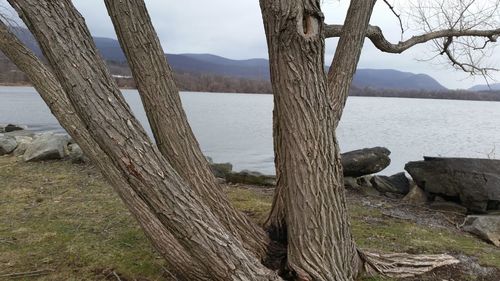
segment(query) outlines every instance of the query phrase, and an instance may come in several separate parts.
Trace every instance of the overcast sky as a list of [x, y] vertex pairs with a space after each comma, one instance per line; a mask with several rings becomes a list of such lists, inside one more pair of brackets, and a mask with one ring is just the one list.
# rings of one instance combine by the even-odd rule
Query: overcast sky
[[[267, 48], [258, 0], [146, 0], [151, 16], [166, 53], [209, 53], [234, 59], [267, 58]], [[359, 68], [390, 68], [408, 72], [429, 74], [445, 86], [451, 88], [468, 88], [475, 84], [484, 84], [484, 80], [479, 77], [474, 79], [461, 72], [453, 70], [442, 61], [424, 62], [420, 61], [429, 57], [431, 47], [427, 45], [417, 47], [400, 55], [386, 54], [379, 51], [367, 40], [362, 55]], [[113, 28], [102, 0], [73, 0], [76, 6], [84, 16], [91, 31], [95, 36], [116, 38]], [[391, 41], [397, 42], [402, 38], [397, 19], [383, 2], [379, 1], [372, 17], [371, 24], [380, 26]], [[330, 0], [323, 0], [323, 10], [325, 14], [327, 23], [342, 23], [347, 9], [348, 1]], [[326, 64], [330, 64], [335, 49], [336, 39], [327, 39]], [[500, 66], [500, 47], [498, 53], [490, 59]], [[500, 74], [495, 74], [495, 79], [500, 81]], [[406, 37], [413, 34], [409, 32]]]

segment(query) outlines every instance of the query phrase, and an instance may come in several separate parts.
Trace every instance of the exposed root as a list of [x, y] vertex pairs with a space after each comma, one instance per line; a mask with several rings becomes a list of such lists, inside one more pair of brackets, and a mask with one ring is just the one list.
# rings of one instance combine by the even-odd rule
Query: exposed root
[[364, 263], [364, 269], [368, 275], [376, 275], [378, 274], [394, 278], [404, 278], [417, 276], [431, 271], [437, 268], [449, 265], [458, 264], [460, 261], [452, 256], [443, 254], [439, 255], [414, 255], [403, 253], [383, 254], [371, 253], [359, 251], [360, 256]]

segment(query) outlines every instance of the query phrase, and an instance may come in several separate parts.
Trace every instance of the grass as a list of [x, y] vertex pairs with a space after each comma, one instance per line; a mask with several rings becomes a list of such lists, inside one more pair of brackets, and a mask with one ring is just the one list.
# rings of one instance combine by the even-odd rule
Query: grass
[[[142, 232], [117, 196], [93, 168], [62, 161], [42, 163], [24, 163], [10, 157], [0, 157], [0, 280], [6, 279], [7, 274], [47, 270], [35, 280], [105, 280], [108, 274], [113, 281], [113, 272], [126, 279], [164, 280], [163, 260], [154, 251]], [[368, 209], [355, 202], [350, 205], [353, 231], [357, 242], [362, 248], [386, 252], [399, 251], [425, 253], [457, 253], [478, 257], [481, 264], [500, 267], [500, 250], [469, 236], [455, 231], [421, 226], [405, 221], [387, 218], [379, 211]], [[241, 188], [227, 188], [228, 197], [237, 207], [257, 220], [262, 221], [271, 206], [272, 191]], [[15, 280], [33, 280], [33, 277], [22, 277]], [[365, 279], [375, 281], [390, 279]]]

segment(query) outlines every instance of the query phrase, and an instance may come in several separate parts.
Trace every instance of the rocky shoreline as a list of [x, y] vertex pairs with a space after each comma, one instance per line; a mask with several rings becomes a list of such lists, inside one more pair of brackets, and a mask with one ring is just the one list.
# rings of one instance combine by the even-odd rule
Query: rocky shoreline
[[[390, 176], [377, 175], [391, 164], [390, 152], [387, 148], [377, 147], [353, 151], [342, 154], [342, 161], [346, 188], [372, 196], [383, 196], [394, 199], [400, 199], [403, 204], [416, 205], [448, 213], [467, 215], [461, 228], [495, 245], [500, 248], [500, 160], [482, 159], [424, 157], [424, 161], [409, 162], [405, 167], [407, 173], [403, 172]], [[89, 163], [79, 146], [67, 135], [51, 133], [34, 133], [21, 126], [9, 124], [0, 126], [0, 156], [9, 155], [21, 158], [26, 162], [37, 162], [55, 160], [69, 160], [74, 163]], [[246, 170], [238, 172], [234, 171], [231, 163], [215, 163], [208, 157], [212, 171], [221, 183], [244, 184], [272, 187], [276, 184], [276, 177]]]

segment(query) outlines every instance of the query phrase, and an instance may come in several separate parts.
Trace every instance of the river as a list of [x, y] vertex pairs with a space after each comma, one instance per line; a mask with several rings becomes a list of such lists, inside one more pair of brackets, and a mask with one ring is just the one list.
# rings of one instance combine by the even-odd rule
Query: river
[[[391, 174], [403, 171], [405, 162], [422, 159], [423, 155], [430, 156], [500, 158], [500, 102], [413, 99], [395, 98], [349, 97], [338, 132], [339, 140], [342, 151], [348, 151], [367, 147], [384, 146], [392, 151], [392, 163], [382, 174]], [[272, 131], [272, 117], [273, 101], [270, 95], [183, 92], [181, 98], [190, 123], [201, 146], [204, 153], [209, 156], [216, 162], [231, 162], [236, 170], [248, 169], [270, 174], [274, 174]], [[47, 131], [64, 132], [45, 104], [32, 87], [9, 87], [1, 86], [0, 91], [0, 124], [10, 123], [27, 125], [29, 129], [36, 131]], [[138, 119], [145, 125], [150, 132], [140, 98], [136, 90], [123, 90], [124, 95]]]

